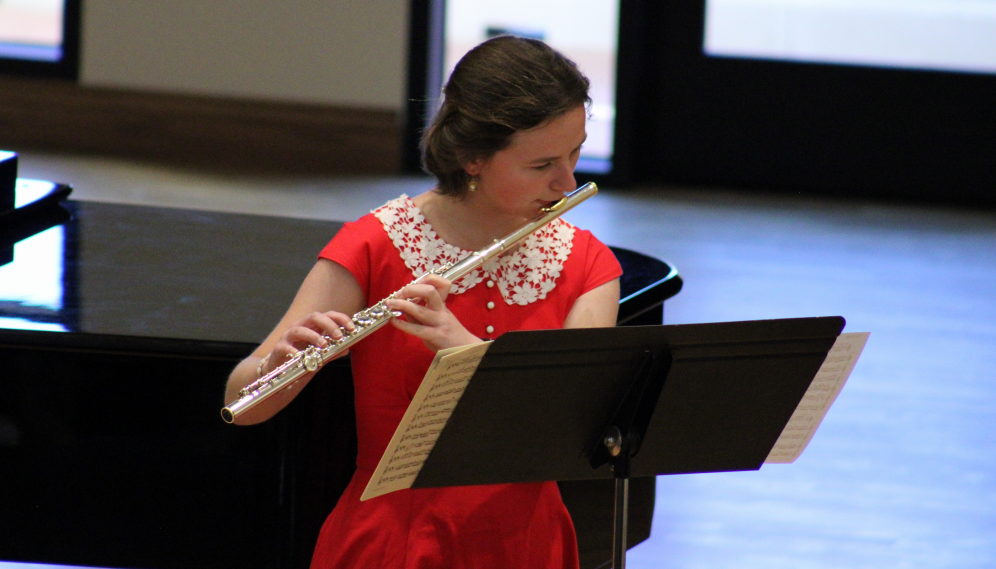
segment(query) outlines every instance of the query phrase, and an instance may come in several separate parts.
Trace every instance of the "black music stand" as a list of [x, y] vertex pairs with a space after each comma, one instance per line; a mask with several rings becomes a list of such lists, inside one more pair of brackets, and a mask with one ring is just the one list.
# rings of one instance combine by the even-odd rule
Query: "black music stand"
[[488, 351], [413, 484], [414, 488], [521, 482], [616, 478], [616, 505], [613, 568], [625, 568], [628, 479], [633, 476], [751, 470], [760, 468], [843, 328], [843, 317], [811, 318], [705, 324], [512, 332], [498, 338]]

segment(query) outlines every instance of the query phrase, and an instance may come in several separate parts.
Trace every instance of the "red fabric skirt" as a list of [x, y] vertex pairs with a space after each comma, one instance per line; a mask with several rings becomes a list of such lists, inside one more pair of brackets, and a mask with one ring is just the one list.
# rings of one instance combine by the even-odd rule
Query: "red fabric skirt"
[[312, 569], [350, 568], [413, 569], [511, 568], [524, 569], [578, 568], [578, 557], [576, 538], [572, 523], [555, 482], [454, 487], [434, 489], [402, 490], [361, 502], [359, 498], [371, 475], [371, 471], [358, 469], [341, 499], [322, 527], [311, 565]]

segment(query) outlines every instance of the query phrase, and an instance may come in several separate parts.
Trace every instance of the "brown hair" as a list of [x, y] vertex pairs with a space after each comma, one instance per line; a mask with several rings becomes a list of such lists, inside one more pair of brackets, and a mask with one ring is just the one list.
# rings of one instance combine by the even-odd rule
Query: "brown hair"
[[510, 144], [510, 138], [515, 132], [534, 128], [578, 106], [590, 104], [588, 80], [571, 60], [541, 41], [510, 36], [500, 36], [484, 42], [470, 51], [460, 60], [443, 90], [444, 100], [432, 123], [424, 132], [421, 142], [423, 169], [437, 178], [440, 194], [461, 197], [465, 194], [470, 178], [463, 165], [480, 158], [487, 159]]

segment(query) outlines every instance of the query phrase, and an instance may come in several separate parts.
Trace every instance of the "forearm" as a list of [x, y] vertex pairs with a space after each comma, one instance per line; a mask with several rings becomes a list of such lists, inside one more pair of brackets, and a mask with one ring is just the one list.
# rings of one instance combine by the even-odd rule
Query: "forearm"
[[[314, 376], [313, 372], [301, 377], [290, 385], [256, 405], [251, 409], [238, 416], [234, 422], [239, 425], [249, 425], [258, 423], [268, 420], [289, 404]], [[263, 358], [259, 356], [253, 355], [248, 357], [238, 364], [231, 373], [226, 386], [225, 403], [228, 404], [238, 399], [240, 390], [258, 379], [257, 371]]]
[[[364, 302], [362, 291], [348, 270], [328, 260], [320, 260], [306, 278], [288, 311], [270, 334], [252, 354], [236, 366], [229, 376], [225, 394], [225, 405], [237, 400], [240, 390], [270, 372], [292, 355], [310, 345], [324, 346], [328, 338], [341, 338], [344, 330], [353, 330], [349, 315], [361, 310]], [[290, 403], [315, 374], [311, 373], [301, 377], [292, 384], [258, 404], [237, 418], [236, 424], [253, 424], [267, 420]], [[269, 353], [267, 364], [259, 371], [260, 361]], [[348, 352], [343, 352], [336, 357], [344, 356]]]

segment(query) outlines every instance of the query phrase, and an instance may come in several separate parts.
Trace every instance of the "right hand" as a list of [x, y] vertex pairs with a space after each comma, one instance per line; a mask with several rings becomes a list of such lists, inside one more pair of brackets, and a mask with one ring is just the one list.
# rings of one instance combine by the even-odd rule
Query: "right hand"
[[[318, 312], [311, 313], [291, 325], [279, 338], [271, 351], [263, 368], [263, 375], [268, 374], [295, 354], [311, 345], [323, 347], [328, 343], [324, 336], [337, 340], [343, 337], [343, 329], [352, 332], [354, 328], [351, 317], [339, 312], [329, 311], [324, 313]], [[334, 360], [347, 354], [347, 350], [336, 355]]]
[[387, 300], [385, 304], [391, 310], [401, 312], [405, 318], [392, 318], [391, 323], [404, 332], [420, 338], [428, 348], [434, 352], [443, 349], [477, 343], [481, 340], [469, 332], [457, 318], [448, 309], [445, 303], [452, 283], [441, 276], [433, 274], [419, 280], [419, 284], [411, 284], [398, 292], [398, 298]]

